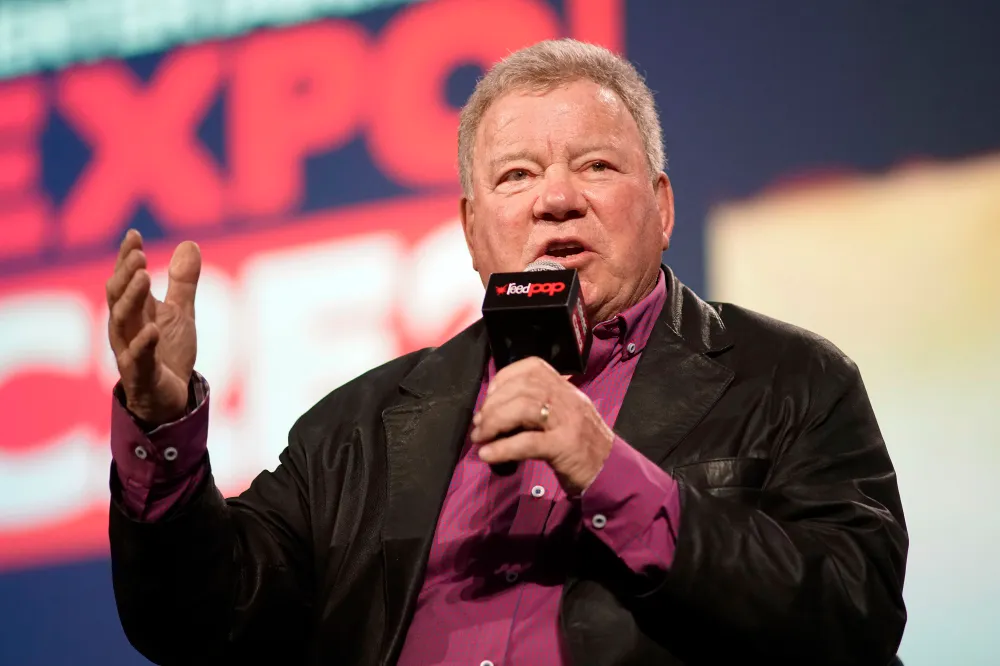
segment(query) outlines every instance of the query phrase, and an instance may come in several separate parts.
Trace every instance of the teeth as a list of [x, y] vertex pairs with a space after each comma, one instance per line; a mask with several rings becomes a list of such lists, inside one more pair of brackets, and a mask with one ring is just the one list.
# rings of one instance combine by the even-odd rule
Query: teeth
[[548, 251], [571, 250], [582, 249], [582, 246], [578, 243], [556, 243], [548, 246]]

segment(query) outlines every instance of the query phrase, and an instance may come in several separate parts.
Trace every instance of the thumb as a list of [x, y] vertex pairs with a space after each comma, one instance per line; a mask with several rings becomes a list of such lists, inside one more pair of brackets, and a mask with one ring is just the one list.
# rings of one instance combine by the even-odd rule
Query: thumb
[[189, 316], [194, 317], [194, 306], [196, 289], [201, 269], [201, 257], [200, 250], [197, 244], [191, 241], [184, 241], [176, 248], [170, 262], [168, 272], [168, 286], [165, 301], [179, 307]]

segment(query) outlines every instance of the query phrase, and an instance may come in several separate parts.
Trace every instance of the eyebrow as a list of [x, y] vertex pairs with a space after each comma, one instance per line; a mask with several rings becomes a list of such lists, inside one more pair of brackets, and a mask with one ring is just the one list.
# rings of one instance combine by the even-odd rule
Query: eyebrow
[[[488, 164], [490, 172], [494, 171], [500, 166], [507, 163], [519, 160], [524, 160], [538, 162], [537, 157], [534, 152], [529, 149], [518, 149], [502, 153], [490, 159]], [[613, 139], [609, 142], [586, 142], [573, 147], [572, 152], [578, 156], [597, 151], [609, 150], [618, 151], [618, 141]]]
[[517, 150], [506, 152], [494, 157], [489, 160], [489, 168], [491, 172], [496, 170], [500, 165], [514, 161], [520, 160], [537, 161], [535, 154], [530, 150], [524, 149]]
[[614, 151], [618, 151], [620, 146], [620, 142], [615, 136], [608, 139], [610, 140], [600, 142], [584, 140], [578, 144], [570, 144], [572, 154], [578, 156], [593, 152], [608, 150]]

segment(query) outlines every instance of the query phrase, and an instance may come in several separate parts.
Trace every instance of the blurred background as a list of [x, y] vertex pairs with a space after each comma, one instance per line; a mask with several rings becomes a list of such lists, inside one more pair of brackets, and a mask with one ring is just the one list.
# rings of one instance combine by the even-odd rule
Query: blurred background
[[142, 230], [156, 275], [182, 238], [200, 242], [206, 262], [198, 298], [200, 369], [214, 389], [210, 444], [216, 476], [227, 493], [239, 493], [261, 469], [273, 467], [294, 419], [324, 394], [361, 372], [401, 353], [442, 341], [476, 318], [483, 294], [457, 225], [456, 114], [484, 68], [510, 51], [543, 38], [569, 36], [606, 45], [635, 61], [658, 96], [679, 217], [668, 264], [702, 296], [733, 301], [820, 332], [859, 362], [898, 473], [911, 539], [905, 595], [910, 617], [900, 654], [908, 666], [1000, 664], [999, 492], [1000, 313], [1000, 1], [738, 2], [659, 0], [300, 0], [269, 3], [250, 0], [0, 0], [0, 665], [145, 664], [120, 632], [106, 553], [109, 403], [116, 370], [107, 345], [103, 286], [126, 228]]

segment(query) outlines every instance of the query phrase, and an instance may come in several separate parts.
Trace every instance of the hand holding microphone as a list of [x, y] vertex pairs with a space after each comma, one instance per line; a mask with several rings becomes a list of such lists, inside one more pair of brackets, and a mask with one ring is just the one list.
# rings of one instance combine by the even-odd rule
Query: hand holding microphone
[[562, 376], [585, 371], [591, 338], [577, 272], [548, 259], [534, 262], [522, 272], [491, 275], [482, 309], [497, 373], [488, 390], [487, 397], [473, 421], [472, 441], [483, 444], [479, 456], [490, 464], [495, 474], [508, 475], [515, 472], [520, 459], [541, 459], [549, 462], [567, 493], [580, 493], [594, 480], [609, 452], [615, 436], [587, 397]]
[[497, 372], [480, 410], [473, 418], [472, 442], [479, 446], [479, 457], [495, 469], [512, 464], [515, 470], [519, 461], [531, 459], [542, 460], [550, 465], [561, 485], [569, 496], [574, 497], [586, 490], [598, 475], [611, 451], [615, 436], [588, 397], [543, 360], [536, 356], [512, 363]]

